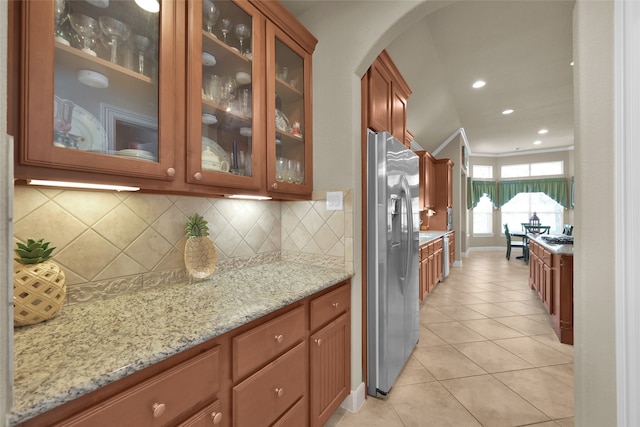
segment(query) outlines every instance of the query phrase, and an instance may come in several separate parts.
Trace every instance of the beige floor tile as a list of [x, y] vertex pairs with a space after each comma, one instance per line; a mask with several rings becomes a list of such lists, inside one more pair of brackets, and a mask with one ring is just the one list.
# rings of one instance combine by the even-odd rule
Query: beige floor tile
[[429, 294], [425, 299], [423, 304], [435, 307], [439, 307], [452, 306], [459, 305], [459, 303], [453, 299], [449, 298], [449, 297], [432, 294]]
[[443, 340], [426, 327], [423, 325], [421, 325], [420, 330], [419, 340], [416, 347], [429, 347], [436, 346], [445, 345], [448, 343]]
[[554, 349], [572, 357], [574, 356], [574, 345], [564, 344], [559, 341], [559, 339], [555, 333], [551, 332], [552, 333], [541, 335], [532, 335], [531, 338]]
[[460, 352], [451, 346], [441, 346], [437, 347], [415, 348], [413, 355], [433, 376], [439, 380], [469, 376], [485, 374], [484, 370]]
[[573, 363], [569, 363], [571, 364], [567, 364], [548, 366], [539, 368], [540, 370], [553, 376], [560, 381], [574, 389], [574, 368]]
[[531, 368], [534, 366], [505, 349], [490, 341], [456, 344], [453, 346], [479, 366], [488, 372], [492, 373]]
[[458, 292], [457, 294], [453, 293], [449, 294], [449, 298], [453, 299], [460, 304], [480, 304], [485, 303], [485, 301], [474, 296], [474, 293], [462, 293]]
[[497, 292], [498, 294], [506, 297], [510, 299], [510, 301], [522, 301], [536, 299], [534, 300], [539, 300], [538, 295], [532, 290], [510, 290], [508, 291], [503, 291]]
[[508, 302], [496, 302], [496, 306], [497, 305], [508, 310], [520, 315], [542, 314], [546, 313], [546, 310], [542, 304], [538, 302], [536, 305], [532, 305], [526, 304], [520, 301], [510, 301]]
[[405, 427], [400, 418], [388, 400], [379, 399], [368, 396], [360, 410], [356, 413], [352, 413], [344, 410], [340, 410], [334, 414], [325, 426], [336, 427]]
[[481, 425], [442, 385], [436, 382], [402, 386], [394, 388], [389, 396], [389, 400], [395, 410], [402, 420], [404, 426], [411, 427], [423, 427], [427, 425], [432, 426], [444, 427], [448, 426], [455, 427], [475, 426], [480, 427]]
[[480, 421], [483, 426], [518, 426], [537, 422], [548, 421], [550, 418], [491, 375], [480, 376], [442, 381], [442, 385], [453, 394], [474, 417]]
[[542, 323], [551, 325], [551, 319], [548, 313], [542, 313], [540, 314], [536, 314], [524, 316], [534, 321], [536, 321]]
[[482, 304], [476, 304], [464, 305], [467, 307], [484, 315], [488, 317], [504, 317], [513, 316], [517, 314], [510, 311], [491, 303], [484, 303]]
[[573, 427], [574, 425], [574, 417], [570, 417], [572, 418], [567, 418], [559, 420], [555, 420], [556, 425], [562, 427]]
[[416, 359], [412, 355], [402, 370], [399, 375], [394, 384], [394, 388], [401, 385], [415, 384], [433, 381], [437, 379]]
[[474, 296], [486, 302], [490, 303], [509, 302], [509, 300], [507, 297], [500, 295], [496, 292], [488, 291], [483, 291], [481, 292], [475, 293]]
[[547, 421], [547, 422], [531, 424], [527, 424], [526, 427], [557, 427], [557, 424], [553, 421]]
[[545, 335], [554, 332], [550, 324], [544, 324], [531, 320], [524, 316], [514, 316], [510, 317], [505, 317], [495, 318], [496, 321], [501, 323], [506, 326], [516, 330], [526, 335]]
[[426, 325], [427, 328], [433, 332], [439, 337], [450, 344], [457, 343], [480, 341], [486, 340], [486, 338], [463, 325], [462, 323], [456, 322], [451, 322], [447, 323], [437, 323]]
[[458, 321], [476, 319], [483, 319], [488, 317], [484, 315], [465, 306], [461, 305], [441, 307], [438, 310], [453, 319]]
[[494, 342], [535, 366], [539, 367], [553, 365], [571, 363], [573, 362], [573, 358], [555, 350], [529, 337], [521, 337], [519, 338], [512, 338], [499, 340], [495, 340]]
[[573, 387], [567, 385], [552, 375], [540, 369], [528, 369], [523, 370], [499, 373], [494, 375], [497, 379], [513, 390], [548, 416], [553, 419], [559, 419], [573, 416], [574, 412], [574, 402]]
[[496, 320], [487, 318], [489, 319], [482, 319], [461, 321], [462, 324], [470, 329], [491, 340], [518, 337], [524, 336], [523, 334], [496, 321]]
[[420, 311], [420, 321], [422, 324], [435, 323], [446, 322], [450, 322], [455, 320], [440, 311], [435, 307], [424, 304]]

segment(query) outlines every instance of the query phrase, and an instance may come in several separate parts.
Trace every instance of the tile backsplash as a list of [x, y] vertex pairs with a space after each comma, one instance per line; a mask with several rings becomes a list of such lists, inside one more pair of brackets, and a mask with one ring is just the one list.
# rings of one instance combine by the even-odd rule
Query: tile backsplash
[[337, 267], [353, 272], [353, 215], [351, 191], [344, 191], [344, 211], [326, 211], [326, 192], [314, 193], [312, 201], [279, 202], [273, 201], [249, 201], [153, 194], [97, 192], [16, 187], [14, 203], [14, 241], [43, 238], [56, 247], [52, 257], [66, 272], [68, 304], [105, 298], [122, 293], [187, 279], [183, 258], [186, 219], [195, 213], [201, 214], [209, 223], [210, 235], [217, 249], [219, 271], [281, 259]]

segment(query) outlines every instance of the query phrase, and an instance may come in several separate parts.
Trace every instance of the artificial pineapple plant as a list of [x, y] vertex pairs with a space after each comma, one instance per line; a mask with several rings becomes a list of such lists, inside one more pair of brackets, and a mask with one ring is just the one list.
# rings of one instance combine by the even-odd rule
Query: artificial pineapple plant
[[49, 259], [55, 247], [49, 247], [50, 242], [45, 242], [44, 239], [36, 240], [29, 238], [26, 244], [18, 242], [15, 251], [18, 257], [13, 259], [17, 262], [14, 266], [13, 287], [14, 325], [19, 326], [30, 325], [51, 319], [62, 309], [66, 295], [66, 286], [65, 275], [59, 265]]
[[217, 257], [216, 250], [212, 241], [208, 236], [209, 232], [207, 221], [197, 213], [189, 218], [186, 225], [187, 240], [185, 246], [184, 256], [185, 264], [188, 274], [192, 277], [200, 279], [206, 278], [212, 275], [216, 269]]

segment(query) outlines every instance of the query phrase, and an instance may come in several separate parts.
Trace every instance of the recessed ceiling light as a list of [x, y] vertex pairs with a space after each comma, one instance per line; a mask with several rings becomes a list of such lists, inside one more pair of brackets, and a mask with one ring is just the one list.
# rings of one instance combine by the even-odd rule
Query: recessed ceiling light
[[543, 141], [537, 140], [532, 143], [535, 145], [540, 145], [542, 142]]
[[484, 87], [486, 84], [486, 82], [482, 80], [477, 80], [479, 81], [474, 82], [472, 86], [472, 87], [476, 89]]
[[574, 66], [574, 61], [571, 61], [570, 64], [572, 66]]
[[540, 129], [538, 132], [538, 134], [547, 134], [548, 132], [548, 130], [543, 128], [544, 129]]
[[507, 109], [502, 112], [503, 115], [508, 115], [513, 113], [515, 111], [512, 109]]

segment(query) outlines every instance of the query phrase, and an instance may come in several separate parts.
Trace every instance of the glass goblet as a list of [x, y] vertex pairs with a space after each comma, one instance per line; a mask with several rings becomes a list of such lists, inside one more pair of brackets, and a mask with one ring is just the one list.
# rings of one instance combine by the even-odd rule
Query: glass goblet
[[223, 39], [226, 44], [227, 42], [227, 34], [231, 31], [232, 25], [232, 21], [228, 18], [224, 18], [220, 21], [219, 25], [220, 29], [223, 34]]
[[117, 45], [125, 42], [130, 37], [130, 29], [128, 25], [111, 17], [105, 16], [100, 16], [99, 19], [100, 27], [103, 33], [108, 38], [111, 51], [110, 61], [113, 63], [117, 63]]
[[203, 20], [206, 26], [206, 30], [213, 36], [213, 30], [214, 26], [218, 19], [220, 15], [219, 11], [213, 2], [209, 0], [203, 0]]
[[73, 29], [78, 33], [82, 41], [82, 51], [93, 56], [97, 56], [96, 52], [91, 49], [92, 43], [97, 37], [99, 30], [98, 22], [94, 19], [86, 15], [75, 13], [73, 13], [68, 16]]
[[55, 27], [55, 31], [54, 35], [56, 40], [57, 41], [66, 45], [69, 46], [70, 42], [66, 38], [63, 31], [62, 26], [68, 18], [68, 3], [64, 0], [55, 0], [54, 3]]
[[144, 73], [145, 54], [150, 45], [150, 39], [144, 36], [137, 34], [133, 36], [131, 41], [134, 48], [138, 55], [138, 72], [143, 75]]
[[240, 54], [243, 54], [243, 41], [248, 38], [249, 38], [251, 34], [251, 30], [248, 25], [244, 24], [237, 24], [235, 27], [235, 34], [238, 39], [239, 39], [240, 43]]
[[236, 80], [232, 76], [227, 76], [223, 78], [221, 86], [221, 90], [220, 97], [222, 101], [226, 102], [226, 107], [227, 111], [231, 111], [231, 101], [236, 98], [236, 94], [237, 84]]

